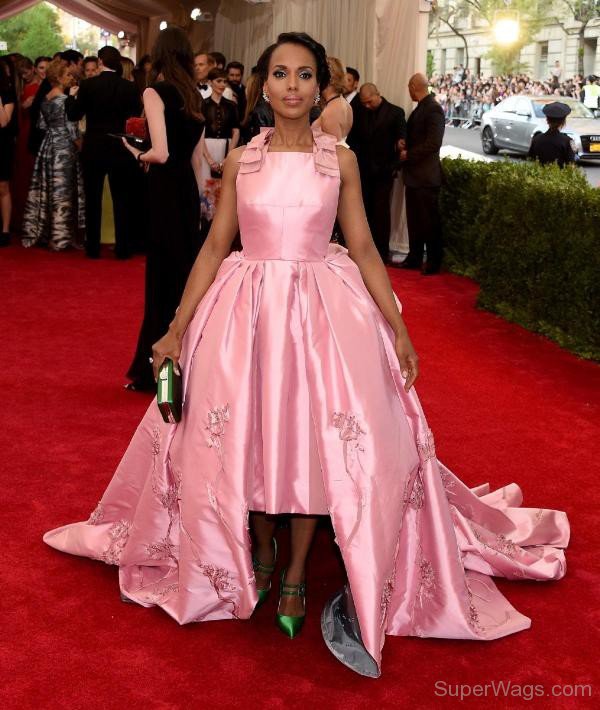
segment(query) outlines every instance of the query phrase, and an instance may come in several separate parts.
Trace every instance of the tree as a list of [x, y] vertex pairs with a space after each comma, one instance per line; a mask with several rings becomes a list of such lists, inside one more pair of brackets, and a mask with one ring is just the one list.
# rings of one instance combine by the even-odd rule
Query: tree
[[[511, 0], [507, 3], [503, 0], [439, 0], [432, 8], [432, 20], [444, 23], [465, 43], [465, 54], [468, 59], [468, 38], [461, 30], [461, 19], [471, 15], [478, 20], [482, 21], [492, 28], [496, 12], [508, 9], [519, 11], [520, 20], [520, 36], [514, 44], [506, 47], [496, 46], [486, 55], [491, 59], [496, 73], [503, 74], [510, 74], [522, 71], [526, 68], [520, 61], [520, 54], [523, 47], [531, 42], [547, 17], [552, 4], [552, 0]], [[569, 2], [575, 0], [563, 0]]]
[[446, 2], [433, 2], [431, 10], [429, 36], [432, 36], [436, 30], [439, 34], [440, 22], [445, 25], [462, 40], [465, 50], [465, 69], [469, 67], [469, 49], [466, 36], [460, 30], [460, 19], [465, 16], [465, 0], [446, 0]]
[[560, 0], [560, 2], [570, 13], [575, 21], [579, 23], [579, 27], [574, 30], [566, 27], [564, 22], [556, 16], [555, 20], [561, 27], [566, 34], [577, 34], [578, 38], [578, 74], [583, 75], [584, 71], [584, 37], [586, 28], [590, 21], [594, 19], [600, 18], [600, 0]]
[[41, 55], [47, 55], [51, 56], [56, 52], [64, 49], [64, 41], [58, 21], [58, 13], [54, 8], [45, 3], [41, 3], [7, 19], [0, 22], [0, 40], [7, 42], [9, 53], [18, 52], [33, 59]]
[[97, 55], [98, 49], [99, 51], [100, 41], [99, 28], [92, 25], [79, 32], [76, 38], [76, 49], [86, 56]]

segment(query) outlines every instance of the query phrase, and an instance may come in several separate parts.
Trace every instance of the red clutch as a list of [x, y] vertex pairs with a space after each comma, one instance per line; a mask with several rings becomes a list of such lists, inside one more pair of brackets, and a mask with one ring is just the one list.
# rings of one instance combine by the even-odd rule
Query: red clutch
[[149, 141], [149, 134], [147, 122], [145, 118], [136, 117], [132, 117], [126, 120], [125, 129], [125, 133], [132, 135], [145, 141]]

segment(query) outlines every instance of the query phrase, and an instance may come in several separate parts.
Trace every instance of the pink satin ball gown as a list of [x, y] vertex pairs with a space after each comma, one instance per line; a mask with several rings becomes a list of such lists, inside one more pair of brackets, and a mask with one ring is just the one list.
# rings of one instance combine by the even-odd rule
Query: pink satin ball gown
[[557, 580], [566, 573], [564, 549], [569, 541], [569, 522], [564, 511], [521, 507], [522, 491], [514, 483], [492, 491], [487, 484], [470, 489], [440, 462], [414, 387], [406, 394], [394, 346], [394, 334], [364, 284], [359, 270], [344, 248], [329, 241], [337, 211], [340, 179], [335, 138], [313, 127], [313, 153], [268, 151], [273, 128], [263, 128], [241, 155], [237, 180], [237, 206], [243, 250], [227, 256], [195, 313], [183, 339], [184, 413], [180, 424], [164, 424], [155, 401], [150, 404], [102, 498], [88, 520], [63, 526], [44, 534], [44, 542], [59, 550], [118, 565], [121, 594], [143, 606], [160, 606], [180, 624], [218, 619], [248, 619], [258, 600], [252, 564], [248, 512], [329, 514], [349, 579], [345, 588], [328, 602], [322, 616], [322, 631], [329, 649], [344, 663], [363, 675], [379, 676], [385, 634], [459, 639], [490, 640], [529, 628], [531, 620], [512, 607], [490, 578]]

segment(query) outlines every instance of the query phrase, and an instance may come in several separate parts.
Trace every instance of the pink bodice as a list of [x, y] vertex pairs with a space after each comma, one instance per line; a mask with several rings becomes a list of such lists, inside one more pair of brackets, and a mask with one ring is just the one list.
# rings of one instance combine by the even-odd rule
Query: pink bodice
[[318, 128], [313, 128], [313, 152], [268, 152], [269, 140], [273, 133], [274, 128], [262, 128], [261, 133], [253, 138], [242, 154], [236, 183], [238, 218], [244, 257], [253, 260], [322, 261], [326, 256], [337, 211], [340, 181], [335, 137], [324, 133]]

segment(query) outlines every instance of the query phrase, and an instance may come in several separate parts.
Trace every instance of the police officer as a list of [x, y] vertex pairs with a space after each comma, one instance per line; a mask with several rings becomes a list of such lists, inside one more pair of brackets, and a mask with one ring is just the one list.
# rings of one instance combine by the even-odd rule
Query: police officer
[[566, 117], [571, 111], [570, 107], [562, 102], [553, 102], [544, 106], [542, 110], [546, 117], [549, 128], [545, 133], [535, 135], [532, 140], [528, 157], [539, 160], [540, 164], [556, 163], [562, 168], [569, 163], [573, 163], [575, 159], [574, 153], [570, 138], [566, 134], [561, 132], [566, 122]]

